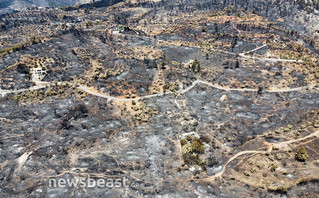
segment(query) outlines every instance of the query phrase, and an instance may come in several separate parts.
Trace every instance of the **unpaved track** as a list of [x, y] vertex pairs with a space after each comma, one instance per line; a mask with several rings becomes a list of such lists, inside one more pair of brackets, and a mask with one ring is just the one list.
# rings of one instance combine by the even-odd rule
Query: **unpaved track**
[[[140, 99], [144, 99], [156, 97], [160, 97], [166, 95], [173, 94], [173, 92], [170, 92], [154, 94], [143, 96], [135, 98], [127, 98], [129, 99], [111, 96], [106, 94], [100, 93], [93, 91], [86, 87], [82, 85], [78, 85], [80, 86], [77, 88], [89, 94], [104, 98], [111, 100], [119, 101], [124, 102], [136, 101]], [[228, 91], [250, 92], [256, 92], [259, 90], [258, 89], [236, 88], [231, 88], [219, 86], [220, 85], [215, 85], [206, 81], [201, 80], [197, 80], [193, 82], [191, 86], [187, 87], [187, 88], [175, 93], [178, 95], [184, 94], [192, 89], [198, 84], [204, 84], [219, 90]], [[0, 88], [0, 95], [4, 96], [4, 95], [12, 93], [19, 93], [27, 91], [40, 89], [44, 88], [49, 85], [51, 85], [54, 83], [44, 82], [40, 85], [34, 86], [28, 89], [12, 90], [1, 90]], [[281, 89], [267, 90], [262, 91], [264, 92], [273, 93], [294, 92], [304, 90], [308, 88], [314, 88], [314, 85], [308, 85], [310, 86], [306, 86], [294, 88]], [[62, 83], [57, 83], [60, 84]]]
[[[128, 99], [115, 97], [105, 94], [92, 91], [87, 88], [83, 86], [79, 86], [78, 88], [85, 92], [89, 93], [89, 94], [108, 99], [118, 101], [126, 102], [135, 101], [141, 99], [145, 99], [149, 98], [158, 97], [166, 95], [173, 94], [173, 92], [162, 93], [149, 95], [144, 96], [135, 98], [130, 98]], [[204, 84], [214, 88], [217, 89], [225, 91], [229, 91], [250, 92], [258, 92], [258, 89], [252, 89], [242, 88], [244, 89], [238, 88], [234, 88], [220, 87], [222, 86], [215, 85], [206, 81], [198, 80], [197, 80], [193, 82], [191, 86], [187, 87], [187, 88], [176, 93], [178, 95], [184, 94], [191, 90], [192, 89], [198, 84]], [[271, 90], [264, 90], [264, 92], [272, 93], [293, 92], [299, 91], [303, 90], [307, 88], [313, 88], [313, 84], [309, 86], [300, 87], [294, 88], [281, 89]]]
[[[123, 102], [138, 101], [136, 100], [151, 98], [155, 97], [164, 96], [164, 93], [163, 93], [148, 95], [136, 98], [127, 98], [129, 99], [124, 98], [120, 98], [112, 96], [105, 94], [100, 93], [89, 90], [88, 88], [81, 85], [78, 88], [83, 91], [92, 95], [93, 95], [104, 98], [111, 100], [113, 100]], [[165, 95], [169, 94], [173, 94], [170, 92], [169, 93], [165, 93]]]
[[240, 156], [246, 154], [252, 154], [265, 153], [271, 151], [271, 148], [274, 146], [278, 147], [280, 149], [287, 149], [289, 144], [291, 144], [297, 142], [302, 141], [309, 138], [314, 137], [315, 137], [319, 138], [319, 130], [318, 130], [309, 135], [298, 139], [281, 142], [272, 144], [268, 143], [269, 147], [267, 150], [268, 151], [264, 151], [252, 150], [242, 151], [238, 153], [233, 156], [225, 163], [221, 172], [215, 174], [215, 175], [202, 179], [202, 181], [205, 181], [212, 182], [218, 178], [222, 178], [222, 175], [226, 172], [228, 164]]
[[319, 138], [319, 130], [315, 131], [314, 133], [312, 133], [309, 135], [298, 139], [286, 141], [278, 143], [272, 144], [272, 145], [276, 146], [280, 149], [288, 149], [288, 145], [293, 143], [305, 140], [312, 137], [316, 137]]
[[[245, 55], [244, 53], [240, 53], [238, 54], [231, 52], [226, 51], [217, 49], [211, 49], [214, 51], [223, 52], [221, 53], [229, 54], [237, 56], [237, 55], [242, 58], [258, 60], [259, 61], [277, 62], [294, 62], [303, 63], [303, 61], [301, 60], [283, 59], [273, 58], [260, 58], [252, 56]], [[258, 47], [246, 53], [250, 53], [260, 49], [268, 45], [266, 45], [266, 44], [260, 47]]]
[[254, 59], [260, 61], [278, 62], [293, 62], [297, 63], [295, 62], [301, 63], [304, 61], [300, 60], [296, 60], [284, 59], [268, 58], [261, 58], [250, 56], [245, 55], [243, 54], [239, 54], [239, 56], [243, 58]]
[[267, 47], [267, 44], [265, 44], [261, 46], [247, 52], [245, 53], [248, 54], [254, 52], [265, 47]]
[[[99, 97], [106, 98], [111, 100], [124, 101], [122, 102], [132, 101], [140, 99], [152, 98], [153, 97], [163, 96], [165, 94], [163, 93], [143, 96], [135, 99], [127, 99], [119, 98], [107, 95], [94, 92], [81, 85], [78, 88], [88, 93]], [[187, 92], [193, 88], [196, 84], [200, 83], [205, 84], [214, 88], [227, 91], [234, 91], [251, 92], [255, 92], [259, 90], [255, 89], [247, 89], [227, 88], [211, 84], [211, 83], [205, 81], [199, 80], [195, 80], [192, 85], [184, 90], [180, 91], [179, 94], [183, 94]], [[253, 59], [262, 61], [281, 62], [304, 62], [300, 60], [299, 61], [295, 60], [284, 59], [266, 58], [259, 58], [251, 56], [248, 56], [243, 53], [237, 54], [232, 52], [224, 51], [225, 50], [212, 49], [213, 51], [217, 51], [228, 54], [234, 55], [238, 55], [239, 57]], [[52, 82], [34, 81], [37, 85], [28, 89], [12, 90], [1, 90], [0, 88], [0, 95], [5, 96], [6, 94], [15, 93], [19, 93], [31, 90], [35, 90], [44, 88], [48, 85], [53, 84]], [[303, 89], [310, 87], [308, 86], [304, 86], [306, 87], [301, 87], [277, 90], [266, 90], [266, 92], [275, 93], [286, 92], [299, 91]], [[267, 46], [267, 44], [265, 44], [252, 50], [246, 53], [250, 53], [258, 50], [262, 48]], [[167, 93], [170, 94], [172, 93]]]
[[218, 178], [221, 178], [222, 176], [225, 172], [229, 163], [236, 159], [238, 157], [245, 154], [252, 154], [263, 153], [267, 153], [264, 151], [257, 151], [253, 150], [249, 150], [247, 151], [243, 151], [236, 154], [227, 161], [223, 167], [224, 168], [220, 171], [222, 172], [217, 173], [214, 175], [210, 177], [203, 179], [201, 180], [203, 181], [207, 181], [211, 182]]

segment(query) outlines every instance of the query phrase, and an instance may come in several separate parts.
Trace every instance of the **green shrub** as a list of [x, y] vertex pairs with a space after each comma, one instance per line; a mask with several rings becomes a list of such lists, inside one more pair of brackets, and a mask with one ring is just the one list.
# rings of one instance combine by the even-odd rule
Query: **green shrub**
[[53, 96], [57, 94], [55, 90], [52, 88], [50, 87], [46, 90], [45, 95], [46, 96]]
[[200, 139], [195, 139], [191, 146], [191, 148], [192, 152], [197, 153], [204, 153], [204, 146]]
[[200, 72], [201, 66], [200, 68], [200, 63], [196, 57], [191, 66], [192, 70], [194, 73], [199, 72]]
[[192, 165], [194, 165], [205, 166], [205, 162], [201, 160], [200, 160], [199, 156], [204, 153], [205, 149], [202, 140], [191, 135], [187, 135], [185, 139], [181, 139], [180, 141], [182, 148], [183, 157], [185, 164]]
[[306, 152], [305, 146], [304, 148], [303, 146], [299, 148], [296, 153], [295, 158], [299, 161], [305, 161], [307, 159], [308, 155], [307, 150]]
[[187, 144], [189, 142], [185, 139], [181, 139], [183, 140], [180, 140], [181, 146], [183, 146]]
[[275, 172], [275, 171], [278, 167], [278, 165], [276, 164], [272, 164], [270, 168], [271, 171], [274, 172]]

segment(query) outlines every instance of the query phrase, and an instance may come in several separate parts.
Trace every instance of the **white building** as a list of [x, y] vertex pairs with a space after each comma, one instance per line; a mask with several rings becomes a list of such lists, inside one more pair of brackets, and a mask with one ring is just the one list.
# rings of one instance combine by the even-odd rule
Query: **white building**
[[46, 71], [43, 71], [43, 69], [39, 67], [37, 68], [32, 68], [30, 69], [31, 77], [33, 81], [40, 81], [45, 77]]

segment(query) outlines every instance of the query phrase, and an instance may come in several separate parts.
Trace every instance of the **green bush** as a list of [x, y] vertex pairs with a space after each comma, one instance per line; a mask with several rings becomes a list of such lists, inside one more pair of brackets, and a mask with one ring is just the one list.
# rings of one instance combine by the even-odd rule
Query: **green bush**
[[195, 139], [191, 146], [191, 148], [192, 152], [197, 153], [204, 153], [204, 146], [200, 139]]
[[196, 57], [191, 66], [192, 70], [194, 73], [199, 72], [200, 72], [201, 66], [200, 68], [200, 63]]
[[275, 172], [278, 167], [278, 165], [276, 164], [272, 164], [270, 168], [271, 171], [274, 172]]
[[181, 146], [183, 146], [187, 144], [189, 142], [185, 139], [181, 139], [183, 140], [180, 140]]
[[205, 166], [205, 162], [201, 160], [200, 161], [199, 155], [204, 153], [205, 149], [202, 140], [193, 136], [189, 135], [184, 139], [181, 139], [180, 141], [182, 148], [183, 157], [185, 164], [192, 165], [194, 165]]
[[307, 159], [308, 155], [307, 150], [306, 152], [305, 146], [304, 148], [303, 146], [299, 148], [296, 153], [295, 158], [299, 161], [305, 161]]
[[46, 90], [45, 95], [46, 96], [53, 96], [57, 94], [55, 90], [52, 88], [50, 87]]

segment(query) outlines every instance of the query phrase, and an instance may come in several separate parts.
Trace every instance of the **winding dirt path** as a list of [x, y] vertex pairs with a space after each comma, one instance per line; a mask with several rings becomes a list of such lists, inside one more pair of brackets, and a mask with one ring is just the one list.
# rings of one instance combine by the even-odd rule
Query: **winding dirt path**
[[[237, 55], [242, 58], [252, 59], [260, 61], [277, 62], [294, 62], [303, 63], [303, 61], [301, 60], [286, 59], [270, 58], [260, 58], [252, 56], [245, 55], [244, 53], [239, 53], [239, 54], [222, 50], [216, 49], [211, 49], [214, 51], [223, 52], [221, 53], [229, 54], [237, 56]], [[258, 50], [268, 45], [264, 44], [263, 46], [259, 47], [256, 48], [246, 53], [250, 53]]]
[[[132, 98], [126, 99], [115, 97], [108, 95], [95, 92], [90, 90], [86, 87], [81, 85], [79, 85], [79, 89], [92, 95], [113, 100], [125, 102], [133, 101], [141, 99], [151, 98], [156, 97], [163, 96], [166, 95], [163, 93], [155, 94], [143, 96], [138, 98]], [[236, 88], [231, 88], [223, 87], [209, 83], [209, 82], [201, 80], [197, 80], [193, 82], [191, 86], [179, 92], [178, 95], [183, 94], [189, 91], [196, 85], [200, 83], [205, 84], [209, 86], [220, 90], [229, 91], [253, 92], [258, 92], [258, 89], [250, 89], [242, 88], [244, 89]], [[36, 81], [34, 81], [36, 85], [27, 89], [13, 90], [4, 90], [0, 89], [0, 94], [1, 96], [5, 96], [6, 94], [15, 93], [19, 93], [27, 91], [40, 89], [44, 88], [49, 85], [53, 84], [52, 82]], [[228, 54], [234, 55], [238, 55], [239, 57], [259, 60], [262, 61], [268, 61], [277, 62], [275, 61], [284, 62], [304, 62], [300, 60], [299, 61], [295, 60], [284, 59], [266, 58], [259, 58], [251, 56], [248, 56], [243, 53], [237, 54], [232, 52], [224, 51], [225, 50], [212, 49], [213, 51], [217, 51]], [[273, 93], [288, 92], [299, 91], [306, 88], [310, 88], [314, 86], [312, 85], [308, 86], [306, 86], [294, 88], [283, 89], [265, 90], [265, 92]], [[265, 44], [252, 50], [246, 53], [250, 53], [258, 50], [262, 48], [267, 46], [267, 44]], [[172, 92], [168, 92], [167, 94], [172, 94]], [[60, 82], [57, 84], [61, 84]]]
[[287, 149], [289, 144], [290, 144], [301, 141], [305, 140], [312, 137], [316, 137], [319, 138], [319, 130], [318, 130], [313, 133], [309, 134], [309, 135], [298, 139], [285, 141], [283, 142], [277, 143], [271, 144], [275, 146], [276, 146], [280, 149]]
[[[111, 96], [106, 94], [100, 93], [93, 91], [86, 87], [80, 84], [77, 88], [89, 94], [108, 99], [117, 101], [124, 102], [136, 101], [140, 99], [144, 99], [163, 96], [166, 95], [175, 94], [172, 92], [170, 92], [154, 94], [143, 96], [135, 98], [127, 98], [129, 99]], [[187, 87], [187, 88], [175, 93], [178, 95], [184, 94], [192, 89], [198, 84], [204, 84], [209, 86], [213, 88], [225, 91], [229, 91], [250, 92], [257, 92], [258, 90], [259, 89], [237, 88], [232, 88], [224, 87], [217, 85], [215, 85], [206, 81], [201, 80], [197, 80], [193, 82], [191, 86]], [[10, 90], [1, 90], [0, 88], [0, 95], [5, 96], [6, 94], [15, 93], [19, 93], [32, 90], [36, 90], [44, 88], [49, 85], [51, 85], [54, 83], [46, 82], [42, 82], [41, 84], [39, 83], [35, 86], [28, 88], [30, 89]], [[281, 89], [265, 90], [263, 92], [273, 93], [294, 92], [309, 88], [313, 88], [316, 86], [314, 85], [308, 85], [310, 86], [306, 86], [294, 88]]]
[[162, 96], [170, 94], [172, 94], [172, 92], [166, 93], [165, 94], [163, 93], [148, 95], [135, 98], [120, 98], [112, 96], [106, 94], [100, 93], [93, 91], [92, 91], [86, 87], [85, 87], [81, 85], [78, 88], [83, 91], [92, 95], [93, 95], [104, 98], [111, 100], [113, 100], [123, 102], [137, 101], [137, 100], [150, 98]]
[[[265, 44], [261, 46], [247, 52], [245, 53], [248, 54], [254, 52], [265, 47], [267, 47], [267, 44]], [[243, 52], [242, 54], [244, 54]]]
[[247, 151], [243, 151], [236, 154], [227, 161], [224, 165], [221, 171], [210, 177], [208, 177], [204, 179], [201, 180], [203, 181], [207, 181], [211, 182], [217, 179], [218, 178], [222, 178], [222, 176], [226, 171], [228, 164], [234, 160], [238, 157], [242, 155], [248, 154], [265, 153], [267, 152], [263, 151], [257, 151], [253, 150], [249, 150]]
[[229, 159], [224, 165], [222, 170], [214, 175], [203, 179], [201, 179], [201, 181], [205, 181], [212, 182], [218, 178], [222, 178], [222, 175], [226, 172], [228, 164], [240, 156], [246, 154], [251, 154], [264, 153], [271, 152], [271, 150], [273, 146], [277, 146], [280, 149], [287, 149], [289, 144], [305, 140], [312, 137], [316, 137], [319, 138], [319, 130], [318, 130], [309, 135], [298, 139], [286, 141], [278, 143], [270, 143], [266, 142], [268, 146], [268, 147], [267, 151], [263, 151], [253, 150], [242, 151], [236, 154]]
[[[171, 94], [175, 94], [173, 92], [169, 92], [156, 94], [148, 95], [135, 98], [129, 98], [129, 99], [114, 97], [106, 94], [95, 92], [90, 90], [86, 87], [82, 86], [77, 87], [85, 92], [89, 93], [89, 94], [108, 99], [112, 100], [125, 102], [136, 101], [140, 99], [144, 99], [162, 96]], [[231, 88], [215, 85], [206, 81], [198, 80], [197, 80], [193, 82], [191, 86], [187, 87], [187, 88], [176, 93], [177, 95], [181, 95], [186, 93], [192, 89], [198, 84], [204, 84], [209, 86], [213, 88], [225, 91], [229, 91], [250, 92], [258, 92], [258, 89], [252, 89], [242, 88], [244, 89], [238, 88]], [[280, 89], [268, 90], [264, 90], [264, 92], [273, 93], [293, 92], [300, 91], [307, 88], [314, 88], [314, 85], [308, 85], [310, 86], [306, 86], [294, 88]]]

